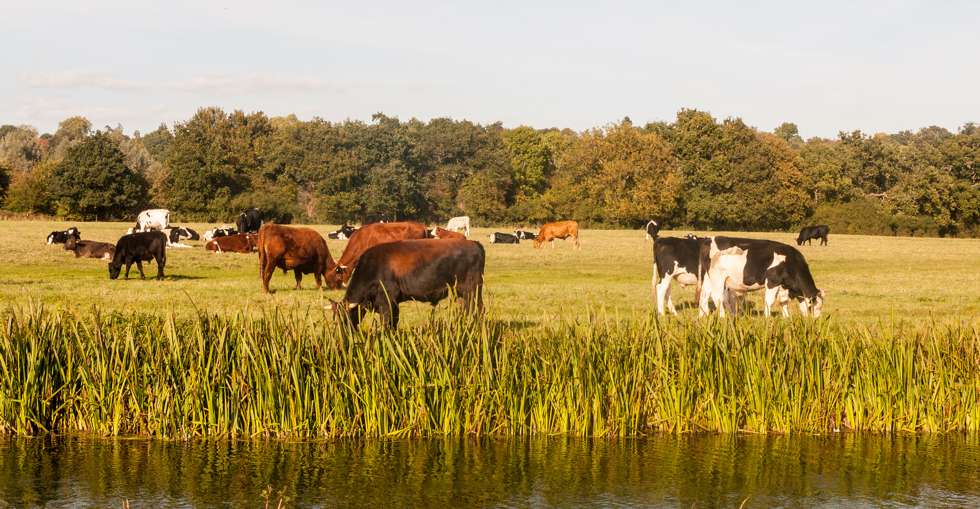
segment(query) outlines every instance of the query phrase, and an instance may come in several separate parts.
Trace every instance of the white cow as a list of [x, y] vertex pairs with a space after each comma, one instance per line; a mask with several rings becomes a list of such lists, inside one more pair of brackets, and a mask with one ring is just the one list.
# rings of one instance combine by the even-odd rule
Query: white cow
[[149, 209], [141, 212], [138, 217], [136, 226], [134, 232], [144, 232], [153, 229], [160, 230], [167, 229], [170, 223], [169, 210], [165, 209]]
[[450, 219], [447, 225], [446, 229], [457, 233], [459, 229], [465, 229], [465, 233], [464, 235], [468, 237], [470, 233], [470, 218], [467, 216], [462, 216], [456, 217]]

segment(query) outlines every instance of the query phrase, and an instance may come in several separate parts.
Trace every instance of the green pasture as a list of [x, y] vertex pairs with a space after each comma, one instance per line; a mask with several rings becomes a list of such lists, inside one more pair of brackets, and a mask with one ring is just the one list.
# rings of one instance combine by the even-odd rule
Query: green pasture
[[[143, 264], [148, 280], [140, 281], [138, 272], [128, 280], [109, 281], [106, 261], [78, 258], [58, 245], [46, 245], [47, 233], [77, 225], [84, 240], [115, 242], [132, 223], [82, 223], [31, 221], [4, 221], [0, 225], [0, 303], [23, 304], [31, 301], [73, 309], [87, 309], [95, 305], [105, 311], [193, 314], [199, 311], [222, 314], [241, 310], [257, 316], [276, 306], [320, 312], [327, 298], [340, 299], [342, 291], [316, 291], [312, 276], [304, 276], [303, 289], [295, 292], [293, 276], [276, 272], [271, 282], [272, 294], [262, 294], [256, 254], [216, 254], [204, 251], [202, 241], [185, 241], [192, 249], [169, 248], [165, 281], [155, 281], [156, 264]], [[818, 287], [829, 292], [823, 312], [837, 319], [873, 324], [881, 320], [974, 319], [980, 307], [980, 240], [837, 235], [831, 234], [828, 246], [801, 246]], [[529, 241], [516, 245], [490, 245], [486, 238], [490, 232], [511, 230], [475, 228], [470, 239], [482, 241], [487, 252], [485, 301], [499, 317], [517, 324], [542, 325], [563, 316], [602, 311], [611, 316], [647, 315], [656, 311], [652, 290], [652, 244], [640, 230], [581, 230], [581, 250], [572, 250], [571, 241], [556, 241], [556, 248], [534, 249]], [[675, 284], [672, 297], [682, 317], [696, 317], [692, 286], [682, 289]], [[429, 305], [405, 303], [402, 314], [403, 324], [422, 323], [432, 311]], [[795, 245], [795, 233], [739, 233], [731, 235], [771, 239]], [[761, 315], [763, 294], [759, 292], [748, 296], [749, 315]], [[338, 259], [347, 241], [327, 240], [332, 255]], [[312, 226], [325, 237], [337, 225]], [[202, 233], [215, 225], [185, 223]], [[681, 236], [689, 231], [662, 232], [663, 236]], [[449, 303], [443, 301], [435, 312], [444, 312]]]

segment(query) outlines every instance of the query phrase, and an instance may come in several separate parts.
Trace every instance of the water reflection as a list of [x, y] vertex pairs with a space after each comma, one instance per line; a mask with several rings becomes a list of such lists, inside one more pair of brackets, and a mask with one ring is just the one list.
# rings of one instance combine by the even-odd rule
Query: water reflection
[[32, 438], [0, 437], [0, 507], [121, 507], [126, 499], [135, 507], [264, 507], [263, 492], [271, 486], [274, 508], [282, 492], [288, 507], [738, 507], [747, 499], [744, 507], [980, 507], [980, 466], [977, 436], [922, 436], [836, 435], [832, 437], [696, 435], [607, 440], [556, 438], [465, 438], [409, 440], [345, 440], [322, 442], [207, 440], [184, 442], [138, 439], [107, 439], [73, 435]]

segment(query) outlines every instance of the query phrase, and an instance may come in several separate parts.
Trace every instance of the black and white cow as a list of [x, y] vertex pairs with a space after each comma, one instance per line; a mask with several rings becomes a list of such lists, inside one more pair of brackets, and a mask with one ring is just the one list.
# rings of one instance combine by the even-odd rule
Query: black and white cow
[[213, 229], [208, 231], [202, 236], [202, 240], [206, 242], [210, 241], [216, 238], [227, 236], [234, 235], [238, 233], [235, 228], [224, 225], [221, 227], [217, 227]]
[[687, 234], [685, 237], [686, 239], [691, 240], [698, 240], [699, 238], [699, 237], [693, 234]]
[[820, 225], [818, 226], [807, 226], [802, 229], [797, 240], [798, 246], [800, 246], [805, 242], [812, 246], [812, 239], [816, 238], [821, 240], [820, 245], [827, 245], [827, 240], [829, 229], [827, 225]]
[[144, 232], [152, 230], [162, 230], [168, 228], [170, 223], [169, 210], [163, 209], [149, 209], [141, 212], [138, 216], [137, 223], [133, 231], [136, 232]]
[[654, 294], [656, 295], [658, 314], [665, 315], [665, 301], [671, 313], [678, 314], [670, 298], [670, 282], [675, 279], [681, 286], [698, 285], [698, 266], [701, 241], [688, 239], [655, 236], [653, 249], [654, 259], [654, 271], [652, 283]]
[[262, 211], [256, 207], [240, 214], [236, 222], [238, 233], [246, 234], [248, 233], [257, 232], [264, 223], [263, 218], [264, 216]]
[[362, 222], [362, 227], [370, 224], [379, 223], [387, 223], [390, 221], [385, 214], [374, 215], [366, 216]]
[[652, 238], [656, 239], [660, 228], [658, 223], [654, 220], [650, 220], [647, 224], [645, 228], [646, 234], [645, 241]]
[[513, 244], [519, 244], [520, 240], [517, 236], [504, 233], [495, 232], [489, 235], [488, 236], [490, 243]]
[[532, 232], [525, 231], [515, 230], [513, 235], [522, 240], [534, 240], [536, 237], [536, 233]]
[[182, 240], [200, 240], [200, 235], [195, 231], [189, 228], [182, 226], [172, 226], [164, 232], [168, 234], [168, 236], [170, 243], [175, 244]]
[[359, 228], [344, 224], [340, 229], [333, 232], [328, 233], [328, 238], [333, 239], [345, 240], [350, 238], [354, 231], [358, 230]]
[[713, 299], [721, 317], [725, 317], [725, 308], [721, 304], [725, 297], [725, 290], [746, 292], [765, 289], [765, 315], [770, 316], [773, 303], [778, 299], [783, 309], [783, 316], [789, 316], [788, 301], [797, 298], [802, 315], [808, 316], [812, 305], [813, 317], [819, 317], [826, 293], [816, 287], [805, 259], [799, 251], [786, 244], [767, 240], [733, 238], [716, 236], [706, 238], [701, 244], [699, 256], [700, 306], [702, 316], [708, 313], [708, 299]]
[[167, 235], [160, 231], [139, 232], [121, 237], [116, 244], [115, 252], [112, 259], [108, 264], [110, 279], [117, 279], [120, 273], [122, 265], [127, 266], [124, 279], [128, 279], [131, 265], [135, 262], [141, 274], [141, 279], [145, 278], [142, 267], [142, 261], [156, 260], [158, 268], [156, 279], [163, 279], [166, 260], [166, 249], [168, 242]]
[[54, 243], [65, 244], [69, 238], [74, 237], [78, 240], [80, 240], [80, 232], [76, 227], [72, 227], [64, 231], [52, 231], [47, 238], [47, 244], [49, 245]]

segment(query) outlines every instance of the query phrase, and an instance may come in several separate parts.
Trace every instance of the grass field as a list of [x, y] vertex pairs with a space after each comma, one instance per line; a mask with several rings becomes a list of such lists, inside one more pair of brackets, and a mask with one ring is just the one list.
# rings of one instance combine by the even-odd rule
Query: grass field
[[[277, 272], [271, 281], [272, 294], [261, 293], [257, 255], [206, 253], [203, 242], [186, 241], [192, 249], [169, 249], [165, 281], [154, 281], [156, 264], [144, 265], [148, 280], [110, 281], [104, 260], [76, 259], [60, 245], [45, 245], [47, 233], [76, 225], [85, 240], [116, 242], [130, 223], [77, 223], [30, 221], [4, 221], [0, 223], [0, 303], [34, 302], [86, 310], [94, 304], [107, 311], [137, 311], [161, 314], [173, 309], [179, 316], [200, 311], [219, 313], [242, 311], [258, 315], [277, 304], [286, 308], [320, 310], [327, 298], [340, 299], [342, 291], [316, 292], [313, 277], [305, 276], [302, 291], [293, 291], [294, 277]], [[830, 235], [829, 246], [801, 246], [819, 288], [829, 291], [824, 312], [835, 319], [873, 324], [881, 320], [973, 319], [980, 309], [980, 240]], [[645, 315], [656, 311], [651, 287], [652, 246], [641, 231], [613, 230], [582, 230], [580, 251], [573, 250], [570, 241], [556, 241], [557, 248], [533, 249], [530, 242], [513, 245], [490, 245], [485, 236], [496, 230], [473, 228], [471, 239], [482, 240], [487, 252], [485, 300], [500, 318], [536, 326], [558, 317], [603, 310], [612, 316]], [[675, 285], [672, 295], [682, 317], [696, 317], [692, 287], [681, 289]], [[409, 303], [403, 305], [402, 324], [421, 323], [432, 311], [429, 305]], [[795, 245], [793, 233], [734, 233], [739, 236], [771, 239]], [[762, 314], [762, 291], [749, 295], [749, 315]], [[332, 255], [338, 259], [347, 241], [327, 240]], [[312, 226], [324, 236], [336, 225]], [[211, 225], [188, 223], [201, 233]], [[687, 234], [683, 232], [662, 232], [666, 236]], [[444, 312], [447, 305], [444, 301], [435, 312]]]

